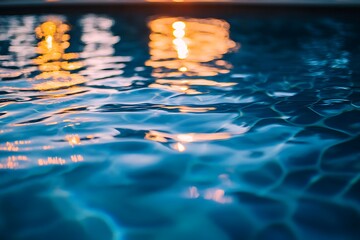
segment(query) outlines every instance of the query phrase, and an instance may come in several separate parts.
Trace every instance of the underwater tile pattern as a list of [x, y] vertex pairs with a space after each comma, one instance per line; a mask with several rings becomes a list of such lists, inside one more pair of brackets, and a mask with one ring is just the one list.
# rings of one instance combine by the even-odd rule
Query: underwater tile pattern
[[360, 26], [352, 18], [308, 15], [292, 17], [288, 15], [254, 16], [245, 14], [177, 16], [156, 15], [143, 17], [124, 12], [120, 14], [39, 15], [0, 16], [0, 239], [127, 239], [131, 240], [158, 239], [288, 239], [360, 239], [360, 110], [360, 34]]

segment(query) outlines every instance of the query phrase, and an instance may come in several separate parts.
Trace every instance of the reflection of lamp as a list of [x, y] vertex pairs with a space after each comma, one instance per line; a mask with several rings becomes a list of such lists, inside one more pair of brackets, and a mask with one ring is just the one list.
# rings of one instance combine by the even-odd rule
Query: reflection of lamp
[[227, 62], [221, 59], [223, 55], [236, 47], [236, 43], [229, 39], [229, 24], [223, 20], [213, 19], [194, 19], [172, 18], [159, 18], [149, 22], [149, 26], [151, 30], [149, 47], [151, 59], [145, 64], [154, 68], [152, 76], [158, 78], [157, 82], [149, 87], [158, 87], [190, 94], [199, 94], [196, 90], [188, 88], [191, 85], [203, 85], [218, 86], [220, 87], [235, 85], [231, 83], [224, 83], [201, 79], [186, 79], [187, 83], [182, 82], [181, 84], [171, 79], [162, 79], [165, 78], [172, 78], [185, 76], [194, 77], [208, 77], [228, 73], [232, 66]]
[[33, 79], [41, 83], [34, 83], [34, 88], [38, 90], [51, 90], [73, 86], [85, 82], [85, 78], [78, 74], [71, 73], [70, 71], [78, 69], [82, 67], [82, 63], [78, 61], [70, 61], [79, 57], [77, 53], [65, 53], [65, 51], [70, 45], [69, 41], [70, 37], [67, 33], [70, 29], [69, 25], [65, 24], [58, 20], [51, 20], [43, 23], [35, 29], [36, 34], [41, 40], [38, 44], [37, 51], [39, 55], [33, 62], [38, 65], [39, 69], [42, 72]]
[[132, 58], [121, 56], [115, 56], [115, 45], [120, 41], [120, 37], [113, 34], [112, 29], [115, 20], [107, 17], [94, 15], [86, 15], [81, 20], [81, 24], [83, 28], [83, 33], [81, 39], [84, 44], [84, 49], [81, 55], [86, 66], [80, 73], [91, 80], [107, 79], [121, 75], [125, 66], [124, 62], [128, 62]]

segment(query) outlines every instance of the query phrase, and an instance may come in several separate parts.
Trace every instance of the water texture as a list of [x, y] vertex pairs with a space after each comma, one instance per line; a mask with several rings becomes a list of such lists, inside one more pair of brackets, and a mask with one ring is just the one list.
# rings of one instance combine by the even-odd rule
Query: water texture
[[124, 14], [84, 14], [0, 16], [0, 239], [130, 239], [278, 239], [360, 239], [360, 152], [359, 148], [360, 118], [359, 70], [360, 66], [360, 26], [352, 18], [306, 15], [295, 17], [279, 15], [259, 16], [231, 14], [181, 16], [149, 15]]

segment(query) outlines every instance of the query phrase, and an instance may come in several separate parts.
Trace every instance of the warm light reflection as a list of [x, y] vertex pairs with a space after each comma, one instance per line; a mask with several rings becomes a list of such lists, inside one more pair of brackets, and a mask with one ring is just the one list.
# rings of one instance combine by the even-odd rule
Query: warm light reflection
[[71, 146], [78, 145], [81, 143], [81, 139], [80, 139], [79, 135], [75, 134], [76, 135], [66, 135], [66, 139]]
[[200, 195], [198, 191], [197, 187], [193, 186], [191, 187], [189, 187], [188, 192], [188, 196], [191, 198], [198, 198]]
[[200, 198], [200, 197], [204, 199], [213, 201], [224, 204], [225, 203], [229, 203], [232, 201], [231, 197], [225, 195], [225, 191], [224, 190], [219, 188], [207, 189], [204, 191], [200, 192], [197, 187], [193, 186], [190, 186], [187, 193], [187, 197], [192, 198]]
[[38, 164], [39, 166], [54, 165], [64, 165], [66, 162], [66, 160], [61, 158], [62, 157], [49, 157], [46, 159], [38, 159]]
[[[60, 157], [48, 157], [45, 159], [38, 159], [38, 164], [39, 166], [56, 165], [63, 165], [68, 163], [69, 161]], [[76, 163], [84, 161], [84, 157], [83, 156], [79, 154], [80, 155], [71, 155], [70, 158], [71, 162]]]
[[70, 30], [70, 26], [57, 19], [52, 19], [45, 22], [38, 26], [35, 30], [36, 35], [40, 40], [36, 49], [39, 56], [33, 60], [35, 64], [37, 64], [41, 73], [35, 77], [33, 85], [34, 89], [43, 91], [48, 90], [53, 90], [61, 88], [66, 88], [83, 83], [86, 81], [84, 77], [79, 74], [69, 72], [80, 69], [84, 66], [81, 61], [77, 61], [79, 55], [75, 53], [65, 53], [65, 51], [70, 45], [69, 41], [70, 39], [70, 35], [66, 33]]
[[18, 152], [20, 150], [26, 150], [29, 148], [23, 148], [22, 145], [28, 145], [32, 142], [28, 140], [19, 140], [17, 141], [11, 142], [7, 142], [4, 144], [0, 144], [0, 151], [14, 152]]
[[222, 189], [210, 189], [206, 191], [204, 195], [204, 198], [208, 200], [212, 200], [219, 203], [227, 203], [231, 202], [231, 198], [225, 196], [225, 191]]
[[172, 140], [178, 142], [183, 143], [198, 142], [203, 141], [220, 140], [227, 139], [233, 136], [229, 133], [199, 133], [177, 134], [173, 134], [160, 132], [151, 130], [147, 134], [146, 132], [145, 138], [149, 140], [160, 142], [168, 142], [168, 140]]
[[[215, 75], [228, 73], [232, 66], [228, 62], [221, 60], [222, 56], [236, 47], [236, 43], [229, 39], [229, 24], [223, 20], [215, 19], [158, 18], [149, 22], [149, 26], [151, 31], [149, 44], [151, 59], [145, 64], [154, 68], [152, 76], [157, 78], [156, 82], [149, 87], [160, 88], [187, 94], [198, 94], [202, 93], [189, 86], [203, 86], [226, 87], [235, 85], [237, 83], [226, 83], [203, 79], [196, 79], [196, 77], [210, 77]], [[184, 81], [177, 79], [184, 76], [189, 76], [195, 78]]]
[[[173, 35], [175, 38], [173, 41], [174, 46], [177, 52], [177, 56], [179, 59], [183, 59], [187, 58], [189, 53], [188, 46], [186, 39], [184, 38], [185, 36], [185, 29], [186, 25], [185, 23], [181, 21], [177, 21], [172, 24], [173, 30], [174, 28]], [[182, 67], [179, 69], [186, 69], [186, 67]]]
[[172, 145], [172, 147], [173, 149], [179, 151], [179, 152], [183, 152], [187, 149], [186, 148], [182, 143], [179, 142]]
[[84, 161], [84, 157], [81, 155], [72, 155], [71, 157], [71, 161], [74, 162], [80, 162]]
[[237, 127], [237, 129], [234, 129], [230, 132], [207, 133], [193, 133], [175, 134], [167, 133], [151, 130], [145, 134], [145, 139], [149, 140], [163, 143], [170, 142], [177, 142], [174, 144], [170, 144], [171, 148], [177, 151], [182, 152], [186, 150], [185, 144], [196, 142], [210, 141], [219, 140], [225, 140], [230, 138], [234, 136], [242, 134], [248, 131], [249, 127]]
[[45, 150], [49, 150], [55, 148], [52, 146], [46, 145], [48, 146], [43, 146], [42, 149]]
[[[29, 140], [18, 140], [11, 142], [7, 142], [3, 144], [0, 144], [0, 151], [7, 152], [13, 154], [26, 154], [26, 152], [31, 152], [35, 150], [41, 150], [46, 151], [56, 148], [50, 145], [40, 146], [36, 147], [37, 144]], [[0, 169], [17, 169], [25, 167], [33, 161], [30, 156], [22, 155], [11, 155], [4, 159], [0, 158]], [[36, 161], [39, 166], [54, 165], [61, 165], [72, 162], [74, 163], [83, 162], [84, 158], [81, 154], [70, 155], [69, 159], [55, 156], [45, 158], [41, 158]], [[76, 135], [66, 135], [66, 139], [71, 146], [82, 144], [79, 135], [75, 134]], [[86, 137], [91, 139], [91, 136]], [[32, 146], [28, 145], [32, 144]]]
[[27, 156], [9, 156], [4, 164], [0, 162], [0, 169], [14, 169], [19, 167], [20, 165], [20, 163], [18, 162], [24, 161], [28, 161], [28, 160]]
[[179, 112], [188, 113], [199, 113], [211, 111], [217, 109], [214, 107], [198, 107], [180, 106], [173, 106], [159, 105], [160, 108], [172, 110], [175, 109], [179, 111]]

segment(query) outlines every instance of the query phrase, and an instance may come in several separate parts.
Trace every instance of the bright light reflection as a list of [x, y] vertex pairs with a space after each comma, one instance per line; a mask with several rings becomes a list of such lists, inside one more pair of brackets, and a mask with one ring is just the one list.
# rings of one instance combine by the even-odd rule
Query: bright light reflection
[[157, 106], [164, 109], [168, 109], [170, 110], [175, 109], [179, 111], [179, 112], [188, 113], [199, 113], [211, 111], [217, 109], [214, 107], [197, 107], [179, 106], [173, 106], [159, 105]]
[[192, 198], [202, 198], [204, 199], [214, 201], [223, 204], [232, 202], [232, 198], [230, 197], [225, 195], [225, 191], [223, 189], [217, 188], [206, 189], [205, 191], [200, 192], [198, 188], [194, 186], [190, 186], [192, 187], [189, 187], [187, 193], [187, 197]]
[[0, 169], [14, 169], [19, 167], [20, 166], [19, 161], [28, 161], [28, 160], [27, 156], [9, 156], [4, 164], [0, 162]]
[[38, 164], [39, 166], [54, 165], [64, 165], [66, 162], [66, 160], [60, 157], [49, 157], [46, 159], [38, 159]]
[[174, 28], [173, 35], [175, 38], [173, 41], [174, 46], [177, 52], [178, 58], [180, 59], [184, 59], [187, 57], [189, 52], [188, 47], [186, 41], [186, 39], [184, 39], [185, 33], [185, 29], [186, 25], [185, 23], [181, 21], [177, 21], [172, 24], [173, 30]]
[[173, 134], [160, 132], [151, 130], [145, 136], [146, 139], [159, 142], [168, 142], [169, 139], [173, 140], [177, 142], [184, 143], [196, 142], [205, 141], [218, 140], [222, 140], [230, 138], [232, 135], [229, 133], [224, 132], [222, 133], [199, 133], [177, 134]]
[[132, 60], [131, 57], [125, 56], [114, 56], [115, 52], [115, 45], [120, 41], [120, 37], [113, 34], [112, 29], [115, 21], [109, 17], [93, 15], [86, 15], [81, 20], [81, 24], [83, 28], [83, 31], [81, 39], [84, 44], [84, 50], [80, 55], [84, 60], [86, 68], [80, 71], [81, 74], [92, 80], [106, 79], [117, 77], [123, 74], [124, 63]]
[[17, 141], [11, 142], [7, 142], [4, 144], [0, 144], [0, 151], [14, 152], [18, 152], [20, 150], [26, 150], [29, 148], [25, 148], [21, 145], [27, 145], [31, 144], [31, 141], [27, 140], [19, 140]]
[[43, 91], [59, 89], [60, 88], [66, 88], [83, 83], [87, 80], [83, 76], [69, 72], [72, 71], [77, 70], [83, 67], [83, 63], [81, 61], [77, 61], [79, 55], [75, 53], [65, 53], [65, 51], [70, 45], [69, 41], [71, 37], [66, 33], [70, 30], [70, 26], [57, 19], [51, 19], [38, 26], [35, 30], [36, 35], [40, 40], [37, 49], [38, 57], [33, 60], [35, 64], [37, 64], [41, 73], [35, 77], [33, 85], [34, 89]]
[[72, 146], [81, 144], [81, 141], [79, 135], [75, 134], [76, 135], [66, 135], [66, 137], [65, 137], [69, 144]]
[[186, 149], [186, 147], [181, 143], [179, 142], [174, 144], [173, 143], [172, 148], [180, 152], [184, 152]]
[[82, 162], [84, 159], [82, 155], [72, 155], [71, 157], [71, 161], [74, 162]]
[[[189, 87], [192, 81], [196, 81], [196, 79], [189, 80], [189, 82], [182, 82], [180, 85], [181, 80], [175, 78], [186, 76], [201, 77], [208, 77], [228, 73], [232, 66], [226, 61], [221, 59], [223, 55], [236, 48], [236, 43], [229, 39], [229, 24], [223, 20], [216, 19], [174, 18], [159, 18], [149, 22], [149, 26], [151, 31], [149, 44], [151, 59], [145, 64], [154, 68], [152, 76], [157, 78], [156, 82], [149, 87], [164, 89], [189, 94], [201, 94], [201, 92]], [[203, 79], [204, 86], [210, 86], [223, 87], [235, 85], [237, 83], [223, 83]]]

